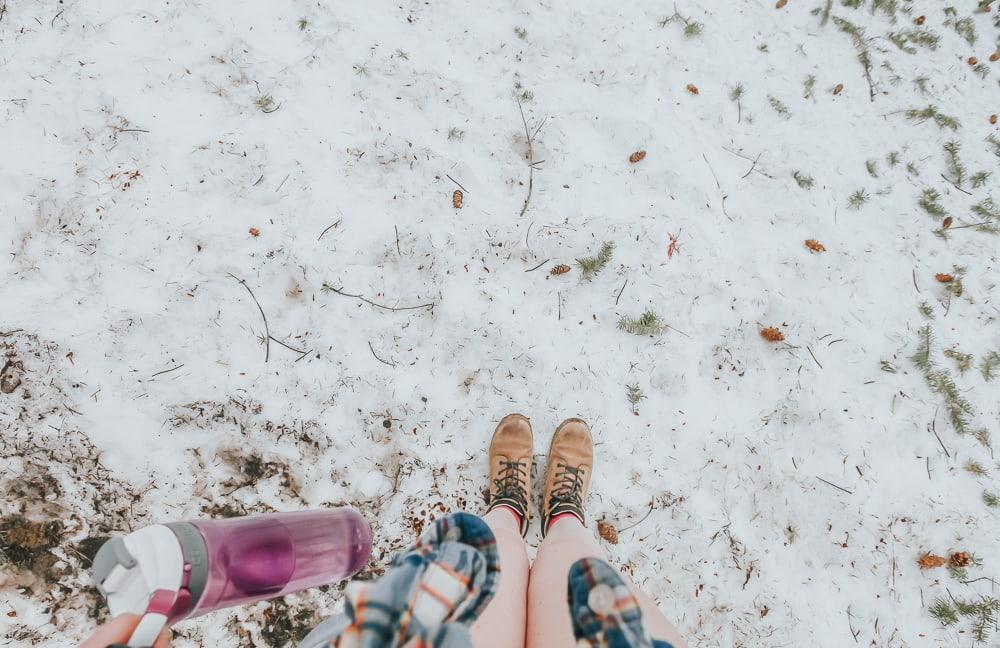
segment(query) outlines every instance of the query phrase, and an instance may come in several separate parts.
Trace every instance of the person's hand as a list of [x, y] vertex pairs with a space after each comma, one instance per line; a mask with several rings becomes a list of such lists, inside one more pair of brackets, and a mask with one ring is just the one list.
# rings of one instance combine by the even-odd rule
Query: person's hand
[[[125, 644], [142, 618], [136, 615], [124, 614], [113, 619], [99, 628], [92, 636], [80, 644], [79, 648], [106, 648], [110, 645], [117, 643]], [[154, 644], [153, 648], [169, 648], [169, 629], [165, 628], [160, 634]]]

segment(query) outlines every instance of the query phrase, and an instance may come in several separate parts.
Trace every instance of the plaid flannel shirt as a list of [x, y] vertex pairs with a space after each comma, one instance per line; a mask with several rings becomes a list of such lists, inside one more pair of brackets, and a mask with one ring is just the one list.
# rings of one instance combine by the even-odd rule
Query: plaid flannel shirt
[[[499, 558], [493, 533], [481, 518], [465, 513], [456, 513], [436, 521], [411, 549], [395, 557], [388, 572], [374, 582], [355, 582], [348, 586], [345, 613], [319, 625], [304, 639], [298, 648], [471, 648], [469, 628], [496, 593], [500, 576]], [[602, 648], [671, 648], [670, 644], [650, 640], [643, 628], [638, 604], [617, 572], [597, 559], [585, 559], [574, 564], [569, 575], [570, 612], [578, 645]]]

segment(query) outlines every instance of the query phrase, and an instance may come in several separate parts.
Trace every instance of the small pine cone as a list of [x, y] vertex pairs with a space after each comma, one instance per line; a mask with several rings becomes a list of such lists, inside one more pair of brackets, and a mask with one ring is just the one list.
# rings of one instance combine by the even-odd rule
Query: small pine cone
[[807, 248], [813, 252], [817, 253], [821, 253], [826, 251], [826, 249], [821, 243], [816, 240], [812, 239], [808, 239], [803, 243]]
[[978, 64], [978, 59], [973, 56], [968, 58], [967, 62], [970, 66], [974, 66]]
[[989, 59], [991, 62], [995, 62], [1000, 61], [1000, 51], [999, 51], [992, 53]]
[[249, 234], [253, 237], [259, 237], [260, 233], [259, 229], [255, 227], [251, 227], [250, 229], [249, 227]]
[[951, 226], [953, 222], [953, 218], [950, 216], [948, 216], [943, 220], [942, 225], [942, 229], [947, 229]]
[[998, 115], [996, 114], [992, 114], [989, 119], [991, 125], [996, 125], [998, 121]]
[[842, 83], [838, 83], [834, 88], [832, 92], [834, 95], [838, 95], [842, 92], [844, 88], [844, 84]]
[[784, 340], [785, 338], [784, 334], [776, 327], [766, 327], [761, 329], [760, 333], [761, 337], [769, 342], [779, 342]]
[[564, 264], [560, 264], [553, 267], [550, 272], [551, 275], [561, 275], [566, 273], [571, 270], [571, 266]]
[[919, 15], [914, 21], [915, 24], [919, 26], [924, 24], [925, 20], [926, 20], [926, 16], [922, 15]]
[[629, 163], [635, 164], [641, 161], [646, 157], [647, 153], [645, 150], [638, 150], [629, 155]]
[[776, 6], [777, 9], [781, 9], [787, 5], [788, 0], [778, 0], [775, 6]]
[[941, 283], [950, 283], [955, 279], [951, 274], [943, 273], [938, 273], [934, 276], [936, 280]]
[[610, 523], [604, 520], [598, 521], [598, 532], [601, 538], [611, 544], [617, 545], [619, 543], [618, 532]]
[[699, 94], [699, 90], [698, 87], [693, 84], [689, 83], [686, 87], [687, 90], [690, 94], [697, 95]]
[[952, 567], [961, 568], [970, 566], [973, 562], [972, 556], [967, 552], [956, 552], [951, 554], [949, 558], [949, 563]]
[[463, 205], [463, 201], [464, 195], [461, 190], [455, 190], [453, 194], [452, 204], [455, 209], [461, 209]]
[[921, 556], [917, 561], [917, 563], [921, 569], [930, 569], [940, 567], [946, 564], [947, 560], [942, 557], [928, 553]]

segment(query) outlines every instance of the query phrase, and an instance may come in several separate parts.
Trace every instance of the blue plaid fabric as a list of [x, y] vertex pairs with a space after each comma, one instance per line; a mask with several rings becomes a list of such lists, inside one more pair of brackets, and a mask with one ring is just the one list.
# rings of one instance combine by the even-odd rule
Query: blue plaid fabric
[[673, 648], [669, 642], [651, 639], [643, 626], [641, 609], [637, 600], [618, 572], [605, 562], [594, 558], [584, 558], [571, 565], [568, 587], [568, 599], [575, 637], [579, 645], [587, 645], [597, 648]]
[[[386, 574], [371, 583], [354, 582], [348, 587], [345, 613], [319, 625], [304, 639], [298, 648], [472, 648], [469, 629], [496, 593], [500, 576], [499, 558], [493, 533], [481, 518], [465, 513], [456, 513], [436, 521], [411, 549], [396, 556]], [[571, 566], [568, 582], [568, 600], [573, 629], [578, 645], [599, 648], [673, 648], [669, 643], [650, 639], [643, 626], [642, 614], [637, 601], [617, 571], [598, 559], [584, 559]]]
[[438, 520], [421, 537], [413, 548], [396, 556], [386, 574], [371, 583], [354, 582], [348, 587], [345, 613], [316, 627], [300, 644], [300, 648], [387, 648], [469, 648], [469, 627], [493, 597], [498, 587], [500, 572], [499, 558], [493, 533], [479, 517], [465, 513], [456, 513]]

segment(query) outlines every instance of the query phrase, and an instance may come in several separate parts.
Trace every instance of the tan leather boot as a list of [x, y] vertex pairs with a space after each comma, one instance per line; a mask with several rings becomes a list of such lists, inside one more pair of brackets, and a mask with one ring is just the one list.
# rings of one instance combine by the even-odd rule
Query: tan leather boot
[[542, 526], [543, 537], [552, 518], [563, 513], [569, 513], [577, 517], [581, 522], [585, 522], [583, 504], [589, 489], [593, 465], [593, 442], [590, 429], [586, 422], [578, 418], [571, 418], [566, 420], [556, 429], [551, 442], [546, 478], [542, 501]]
[[519, 514], [521, 518], [521, 536], [526, 534], [530, 517], [531, 474], [533, 453], [533, 436], [529, 420], [521, 414], [511, 414], [502, 419], [495, 430], [489, 452], [490, 512], [499, 506], [507, 506]]

